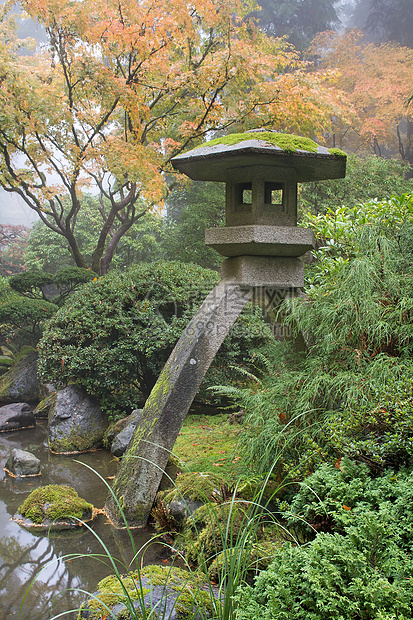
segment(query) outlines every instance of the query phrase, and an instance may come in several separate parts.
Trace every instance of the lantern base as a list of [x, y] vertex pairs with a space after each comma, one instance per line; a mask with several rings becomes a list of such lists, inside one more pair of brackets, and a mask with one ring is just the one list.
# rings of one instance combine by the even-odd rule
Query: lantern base
[[293, 288], [302, 288], [304, 285], [304, 264], [300, 259], [292, 257], [250, 256], [238, 256], [225, 259], [222, 264], [221, 269], [221, 279], [224, 281], [234, 281], [239, 285], [252, 287], [263, 286], [286, 289]]

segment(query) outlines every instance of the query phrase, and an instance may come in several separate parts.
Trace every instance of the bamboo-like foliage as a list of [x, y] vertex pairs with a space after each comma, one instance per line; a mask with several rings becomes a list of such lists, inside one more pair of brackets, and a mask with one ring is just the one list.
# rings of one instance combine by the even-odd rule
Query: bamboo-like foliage
[[413, 289], [411, 276], [413, 267], [412, 239], [413, 233], [413, 197], [406, 195], [382, 203], [371, 202], [352, 209], [343, 208], [323, 216], [308, 216], [307, 222], [313, 226], [320, 244], [315, 265], [309, 271], [306, 297], [286, 301], [283, 310], [286, 322], [292, 327], [294, 335], [303, 334], [306, 341], [306, 352], [296, 353], [292, 342], [276, 345], [271, 354], [272, 370], [251, 386], [241, 390], [220, 388], [246, 410], [248, 431], [241, 436], [240, 445], [249, 463], [264, 471], [270, 467], [275, 453], [282, 447], [284, 467], [294, 478], [312, 470], [317, 463], [326, 460], [334, 461], [344, 455], [365, 461], [374, 469], [408, 463], [413, 453], [412, 381], [413, 377], [412, 351]]

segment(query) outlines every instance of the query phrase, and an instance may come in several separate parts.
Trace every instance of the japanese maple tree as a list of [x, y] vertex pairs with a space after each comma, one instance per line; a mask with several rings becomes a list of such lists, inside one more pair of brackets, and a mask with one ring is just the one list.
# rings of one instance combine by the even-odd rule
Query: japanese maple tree
[[332, 33], [325, 33], [316, 40], [315, 48], [319, 53], [322, 70], [334, 67], [340, 72], [335, 87], [345, 93], [353, 108], [354, 115], [351, 124], [343, 125], [338, 118], [335, 127], [337, 146], [355, 151], [366, 150], [380, 156], [396, 154], [413, 166], [413, 107], [408, 105], [408, 100], [411, 95], [413, 79], [413, 49], [392, 43], [376, 44], [363, 42], [361, 32], [351, 31], [343, 35]]
[[[265, 125], [302, 133], [321, 134], [329, 124], [331, 116], [339, 114], [340, 103], [326, 86], [332, 72], [312, 74], [284, 41], [269, 38], [243, 18], [253, 7], [240, 0], [197, 0], [189, 4], [184, 0], [24, 0], [23, 5], [29, 15], [44, 26], [49, 44], [29, 55], [19, 53], [20, 43], [12, 31], [4, 11], [0, 44], [0, 184], [6, 191], [17, 193], [54, 232], [64, 237], [77, 266], [89, 267], [97, 273], [106, 273], [119, 240], [146, 211], [160, 206], [174, 178], [170, 161], [173, 156], [203, 140], [209, 131]], [[76, 234], [76, 224], [85, 191], [98, 192], [101, 229], [89, 264], [80, 249]]]
[[27, 241], [29, 233], [29, 229], [25, 226], [21, 225], [12, 225], [0, 224], [0, 276], [10, 276], [21, 272], [25, 270], [24, 259], [24, 252], [27, 245]]

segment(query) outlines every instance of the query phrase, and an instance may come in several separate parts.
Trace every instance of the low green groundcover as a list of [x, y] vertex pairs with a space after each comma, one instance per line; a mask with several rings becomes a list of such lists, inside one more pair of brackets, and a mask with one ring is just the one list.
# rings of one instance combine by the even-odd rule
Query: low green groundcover
[[245, 586], [238, 591], [235, 601], [238, 605], [237, 620], [343, 620], [410, 620], [413, 606], [413, 562], [410, 554], [399, 546], [397, 524], [386, 522], [373, 512], [368, 512], [358, 516], [357, 524], [346, 528], [345, 535], [321, 533], [310, 544], [299, 547], [287, 543], [275, 550], [273, 562], [268, 569], [261, 572], [253, 586]]

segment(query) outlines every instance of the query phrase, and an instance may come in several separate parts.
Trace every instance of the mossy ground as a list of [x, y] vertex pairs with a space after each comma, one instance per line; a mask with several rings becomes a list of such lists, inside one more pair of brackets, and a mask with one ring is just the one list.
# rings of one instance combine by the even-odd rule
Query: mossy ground
[[182, 472], [212, 472], [225, 481], [230, 482], [234, 480], [237, 474], [238, 457], [235, 452], [235, 446], [238, 436], [242, 429], [241, 425], [229, 423], [227, 414], [219, 414], [214, 416], [200, 415], [190, 415], [186, 418], [173, 450], [174, 455], [180, 459]]

